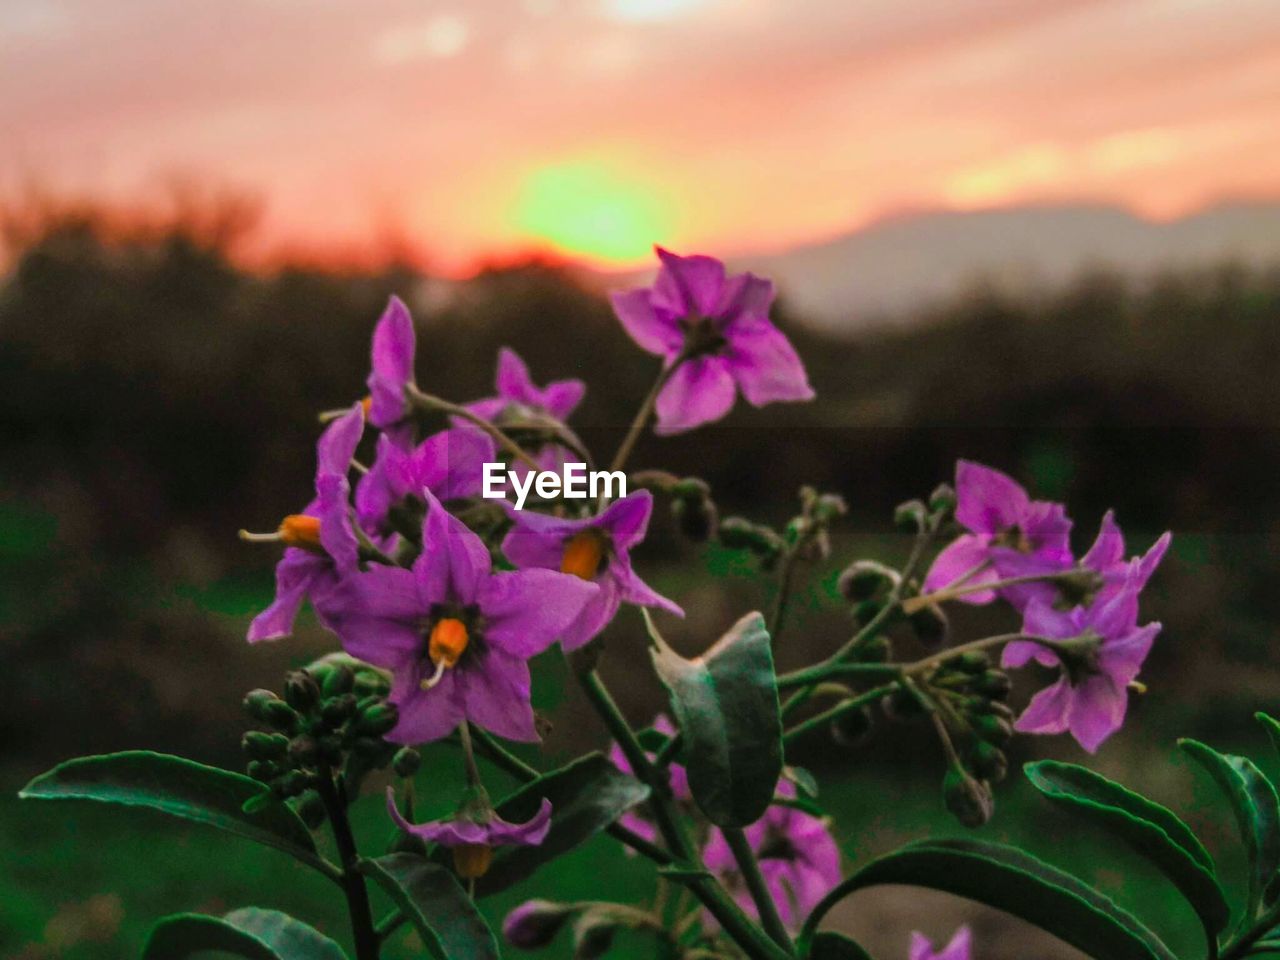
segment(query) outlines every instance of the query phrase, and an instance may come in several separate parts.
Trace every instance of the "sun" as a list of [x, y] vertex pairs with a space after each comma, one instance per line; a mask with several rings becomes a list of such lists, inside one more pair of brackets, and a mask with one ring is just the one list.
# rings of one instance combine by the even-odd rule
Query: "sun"
[[616, 266], [637, 263], [650, 256], [653, 244], [664, 236], [668, 223], [660, 201], [652, 189], [642, 181], [596, 163], [574, 162], [550, 165], [533, 171], [523, 183], [516, 205], [515, 224], [522, 232], [562, 253]]

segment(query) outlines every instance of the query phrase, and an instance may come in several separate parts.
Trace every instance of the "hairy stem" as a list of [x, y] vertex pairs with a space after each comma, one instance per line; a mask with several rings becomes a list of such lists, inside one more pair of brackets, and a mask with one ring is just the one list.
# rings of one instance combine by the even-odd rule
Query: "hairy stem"
[[643, 401], [634, 418], [610, 465], [610, 471], [621, 470], [628, 460], [655, 407], [658, 395], [681, 365], [690, 358], [682, 351], [670, 364], [663, 367], [650, 390]]

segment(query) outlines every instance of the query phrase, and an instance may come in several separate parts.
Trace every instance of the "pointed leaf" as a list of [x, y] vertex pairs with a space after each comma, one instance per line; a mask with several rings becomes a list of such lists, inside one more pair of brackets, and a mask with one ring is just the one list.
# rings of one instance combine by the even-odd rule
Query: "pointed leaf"
[[399, 853], [361, 862], [360, 870], [378, 883], [415, 926], [429, 952], [437, 960], [499, 960], [499, 951], [493, 933], [450, 870], [432, 861], [411, 853]]
[[227, 953], [253, 960], [346, 960], [345, 955], [338, 945], [308, 925], [285, 914], [270, 910], [244, 908], [220, 918], [197, 914], [177, 914], [161, 920], [150, 932], [142, 954], [142, 960], [183, 960], [190, 956], [210, 952]]
[[1126, 843], [1165, 874], [1195, 909], [1211, 942], [1226, 927], [1230, 918], [1230, 907], [1215, 877], [1211, 858], [1187, 825], [1166, 808], [1088, 769], [1075, 765], [1046, 760], [1028, 764], [1023, 768], [1030, 782], [1052, 802], [1105, 829]]
[[1174, 956], [1150, 929], [1101, 893], [1076, 878], [1021, 851], [1003, 845], [961, 840], [943, 840], [912, 843], [871, 863], [839, 884], [822, 900], [806, 922], [799, 941], [806, 948], [825, 915], [839, 901], [859, 889], [884, 884], [906, 884], [953, 893], [1020, 917], [1093, 957], [1108, 960], [1175, 960]]
[[67, 761], [32, 780], [18, 795], [24, 799], [85, 800], [151, 809], [190, 821], [207, 824], [284, 851], [332, 876], [334, 869], [319, 857], [310, 831], [286, 804], [273, 798], [246, 812], [246, 803], [267, 793], [265, 786], [247, 777], [173, 756], [144, 751], [129, 751], [115, 754], [79, 758]]
[[496, 808], [499, 816], [511, 822], [526, 822], [536, 814], [544, 798], [550, 800], [552, 807], [551, 825], [547, 836], [540, 845], [507, 847], [496, 850], [491, 869], [477, 883], [477, 895], [486, 895], [503, 890], [533, 874], [542, 864], [569, 851], [605, 829], [624, 813], [647, 799], [650, 791], [647, 785], [620, 770], [598, 751], [533, 780], [499, 803]]
[[1179, 746], [1209, 774], [1230, 802], [1249, 860], [1249, 905], [1247, 913], [1251, 916], [1262, 900], [1267, 887], [1280, 868], [1280, 800], [1273, 785], [1249, 759], [1238, 756], [1223, 754], [1194, 739], [1179, 740]]
[[726, 827], [744, 827], [758, 820], [770, 805], [783, 764], [781, 723], [776, 679], [769, 636], [760, 613], [752, 613], [742, 618], [702, 656], [689, 660], [680, 656], [654, 633], [652, 655], [657, 673], [669, 691], [672, 707], [685, 742], [684, 755], [691, 791], [699, 807], [712, 823]]

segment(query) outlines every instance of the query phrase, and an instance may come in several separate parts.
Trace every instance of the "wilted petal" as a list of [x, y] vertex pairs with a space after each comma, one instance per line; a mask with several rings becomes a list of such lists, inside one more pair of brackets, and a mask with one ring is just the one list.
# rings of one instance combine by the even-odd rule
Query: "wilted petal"
[[656, 432], [661, 435], [669, 435], [693, 429], [701, 425], [721, 419], [732, 409], [735, 396], [734, 380], [723, 357], [708, 356], [694, 359], [684, 363], [673, 374], [658, 396], [656, 406], [658, 420]]
[[512, 823], [495, 816], [488, 826], [489, 832], [489, 842], [494, 845], [540, 845], [545, 839], [551, 825], [552, 807], [551, 801], [544, 797], [541, 802], [538, 812], [526, 823]]

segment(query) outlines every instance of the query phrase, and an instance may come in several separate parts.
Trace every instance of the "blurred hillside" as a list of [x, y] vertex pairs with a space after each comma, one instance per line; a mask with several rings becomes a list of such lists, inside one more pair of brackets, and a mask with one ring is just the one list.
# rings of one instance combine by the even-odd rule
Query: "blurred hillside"
[[[25, 237], [0, 294], [0, 646], [10, 680], [0, 708], [0, 745], [33, 770], [62, 753], [142, 744], [226, 757], [235, 739], [210, 713], [211, 702], [233, 714], [243, 689], [272, 681], [277, 666], [322, 642], [312, 626], [299, 644], [249, 652], [240, 641], [247, 615], [270, 595], [272, 552], [238, 543], [236, 528], [269, 529], [309, 495], [317, 411], [343, 406], [363, 394], [369, 332], [389, 293], [398, 292], [413, 304], [420, 329], [419, 381], [444, 396], [466, 401], [490, 392], [496, 348], [509, 343], [528, 360], [537, 380], [579, 375], [589, 383], [588, 402], [573, 423], [600, 456], [613, 448], [657, 368], [625, 338], [604, 301], [552, 267], [535, 263], [485, 273], [442, 300], [429, 280], [404, 269], [359, 275], [290, 268], [266, 277], [239, 271], [228, 256], [229, 234], [181, 221], [123, 238], [89, 213], [56, 217]], [[895, 330], [842, 341], [809, 329], [782, 303], [777, 314], [808, 364], [819, 402], [754, 411], [741, 405], [725, 423], [680, 439], [644, 439], [634, 462], [704, 475], [725, 510], [782, 520], [800, 483], [843, 492], [853, 511], [836, 563], [888, 532], [891, 505], [949, 478], [957, 455], [982, 459], [1030, 481], [1040, 495], [1069, 499], [1084, 548], [1106, 506], [1115, 506], [1137, 549], [1167, 526], [1177, 531], [1176, 550], [1152, 603], [1166, 622], [1166, 638], [1151, 668], [1172, 690], [1199, 691], [1190, 708], [1226, 688], [1261, 701], [1276, 668], [1262, 669], [1280, 613], [1275, 558], [1280, 550], [1280, 384], [1280, 275], [1227, 266], [1162, 277], [1140, 287], [1101, 272], [1080, 277], [1062, 293], [1017, 299], [981, 290]], [[667, 583], [696, 614], [676, 632], [717, 628], [713, 585], [676, 580]], [[791, 643], [816, 645], [843, 628], [839, 612], [820, 613]], [[647, 563], [694, 555], [659, 522]], [[755, 584], [730, 582], [748, 604], [760, 602]]]

